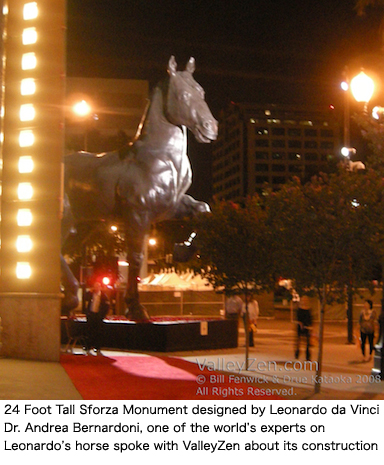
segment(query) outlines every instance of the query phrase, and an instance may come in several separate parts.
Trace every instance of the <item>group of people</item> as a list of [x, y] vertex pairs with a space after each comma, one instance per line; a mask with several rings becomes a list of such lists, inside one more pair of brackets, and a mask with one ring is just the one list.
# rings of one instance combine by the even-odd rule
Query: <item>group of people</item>
[[[95, 282], [91, 291], [87, 292], [85, 310], [87, 318], [86, 351], [93, 349], [98, 354], [101, 348], [103, 320], [106, 316], [110, 308], [110, 303], [107, 294], [103, 291], [100, 282]], [[245, 330], [248, 335], [248, 342], [250, 347], [254, 347], [254, 336], [257, 330], [257, 322], [259, 315], [259, 305], [254, 295], [250, 295], [245, 303], [237, 294], [226, 299], [226, 314], [227, 318], [233, 318], [238, 320], [240, 316], [244, 323]], [[311, 306], [309, 297], [304, 295], [300, 299], [297, 305], [295, 322], [297, 329], [294, 358], [299, 359], [301, 346], [303, 339], [305, 346], [305, 353], [307, 361], [311, 359], [311, 331], [313, 323]], [[376, 312], [373, 308], [373, 301], [368, 299], [365, 302], [359, 318], [359, 335], [358, 337], [359, 345], [364, 361], [370, 361], [374, 348], [375, 330], [378, 322]], [[369, 354], [366, 354], [366, 347], [368, 341]]]
[[[226, 317], [238, 319], [240, 315], [244, 322], [245, 331], [248, 332], [248, 339], [250, 348], [254, 346], [254, 334], [257, 328], [257, 321], [259, 314], [259, 306], [257, 301], [252, 295], [248, 300], [247, 305], [239, 296], [235, 295], [226, 299]], [[308, 296], [304, 295], [298, 301], [296, 307], [296, 317], [295, 321], [296, 327], [296, 339], [294, 353], [296, 360], [300, 355], [301, 344], [304, 340], [306, 360], [311, 360], [311, 332], [313, 324], [311, 304]], [[358, 337], [359, 347], [363, 357], [363, 361], [367, 361], [371, 360], [374, 349], [375, 332], [378, 321], [376, 312], [373, 308], [373, 304], [372, 300], [367, 299], [359, 316], [359, 333]], [[366, 347], [368, 341], [369, 353], [366, 356]], [[248, 325], [246, 321], [247, 307], [248, 309]]]

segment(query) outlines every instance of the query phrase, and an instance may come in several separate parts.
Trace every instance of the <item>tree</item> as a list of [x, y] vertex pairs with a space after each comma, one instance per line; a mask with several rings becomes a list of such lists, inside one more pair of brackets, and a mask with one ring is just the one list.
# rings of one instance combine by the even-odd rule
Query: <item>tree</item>
[[297, 180], [287, 184], [278, 192], [270, 193], [267, 200], [268, 222], [274, 237], [274, 257], [273, 261], [276, 265], [276, 271], [285, 277], [293, 279], [296, 291], [300, 294], [314, 291], [320, 303], [319, 341], [318, 364], [316, 375], [315, 392], [320, 392], [322, 366], [324, 319], [326, 304], [345, 298], [345, 290], [348, 285], [353, 290], [363, 283], [372, 283], [372, 262], [377, 262], [377, 255], [373, 246], [377, 231], [377, 214], [383, 203], [373, 211], [373, 206], [380, 196], [379, 179], [374, 172], [367, 173], [355, 173], [342, 171], [329, 176], [323, 175], [313, 178], [311, 182], [303, 185]]
[[384, 8], [384, 0], [356, 0], [356, 3], [355, 8], [358, 14], [361, 15], [365, 14], [366, 10], [371, 7], [375, 7]]
[[[98, 266], [100, 270], [109, 271], [113, 274], [116, 280], [118, 272], [115, 265], [117, 262], [115, 258], [126, 252], [125, 239], [124, 235], [121, 231], [112, 229], [110, 224], [101, 221], [81, 223], [76, 225], [76, 232], [69, 235], [63, 247], [63, 253], [68, 259], [71, 264], [72, 271], [74, 272], [78, 279], [81, 278], [80, 273], [81, 268], [85, 269], [90, 266]], [[83, 278], [83, 285], [86, 285]]]
[[[269, 241], [270, 233], [265, 224], [266, 214], [258, 197], [254, 197], [246, 200], [243, 206], [229, 201], [221, 201], [213, 204], [211, 213], [200, 215], [194, 222], [200, 254], [198, 270], [215, 289], [225, 293], [224, 295], [243, 294], [246, 307], [246, 328], [248, 319], [248, 304], [251, 294], [258, 293], [274, 285], [273, 268], [270, 258]], [[248, 362], [248, 333], [246, 330], [246, 365]]]
[[372, 12], [376, 17], [378, 12], [380, 13], [381, 17], [380, 27], [378, 32], [381, 37], [381, 48], [384, 49], [384, 0], [356, 0], [355, 7], [356, 12], [360, 16], [364, 16], [368, 11], [372, 11]]

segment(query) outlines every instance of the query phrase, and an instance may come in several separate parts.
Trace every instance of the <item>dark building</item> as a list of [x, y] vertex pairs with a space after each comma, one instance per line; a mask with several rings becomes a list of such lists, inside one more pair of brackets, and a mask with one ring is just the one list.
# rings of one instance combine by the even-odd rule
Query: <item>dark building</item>
[[341, 146], [341, 133], [339, 123], [334, 111], [329, 108], [304, 107], [281, 105], [266, 105], [232, 104], [219, 116], [219, 137], [213, 148], [212, 175], [213, 193], [217, 198], [238, 199], [256, 192], [261, 192], [266, 183], [275, 190], [294, 176], [300, 177], [304, 182], [320, 171], [327, 171], [339, 157]]

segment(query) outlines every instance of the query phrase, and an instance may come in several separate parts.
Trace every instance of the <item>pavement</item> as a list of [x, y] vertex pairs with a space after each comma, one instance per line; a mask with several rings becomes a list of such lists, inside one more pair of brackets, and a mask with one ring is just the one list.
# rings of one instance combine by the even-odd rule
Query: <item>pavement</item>
[[[294, 325], [287, 320], [261, 318], [258, 322], [258, 330], [255, 336], [255, 346], [250, 349], [246, 357], [244, 329], [239, 327], [239, 346], [234, 349], [227, 349], [171, 353], [163, 354], [146, 352], [145, 354], [154, 356], [165, 355], [182, 358], [196, 364], [201, 368], [229, 375], [234, 388], [244, 386], [244, 381], [257, 388], [275, 390], [281, 397], [291, 400], [349, 400], [384, 400], [384, 382], [372, 376], [373, 360], [363, 362], [361, 352], [355, 344], [347, 344], [347, 322], [325, 322], [323, 359], [321, 369], [321, 388], [319, 393], [315, 393], [314, 386], [317, 370], [318, 350], [317, 337], [317, 327], [313, 330], [311, 362], [305, 362], [304, 349], [298, 360], [293, 358], [295, 339]], [[4, 358], [0, 360], [0, 400], [82, 400], [81, 396], [74, 386], [60, 363], [10, 359]], [[122, 355], [127, 356], [138, 356], [137, 352], [102, 350], [104, 356]], [[215, 377], [207, 376], [205, 386], [209, 388], [215, 385]], [[76, 349], [81, 353], [81, 348]]]

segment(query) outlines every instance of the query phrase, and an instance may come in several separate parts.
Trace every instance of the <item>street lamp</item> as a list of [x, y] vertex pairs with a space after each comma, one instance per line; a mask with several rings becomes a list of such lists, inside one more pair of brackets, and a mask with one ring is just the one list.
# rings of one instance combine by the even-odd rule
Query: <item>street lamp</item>
[[89, 104], [84, 100], [78, 102], [73, 105], [73, 110], [75, 114], [79, 116], [84, 117], [89, 115], [91, 111], [91, 108]]
[[[344, 92], [344, 145], [341, 150], [341, 154], [344, 158], [345, 162], [345, 168], [349, 171], [354, 171], [358, 169], [364, 169], [364, 164], [361, 162], [353, 162], [351, 158], [356, 154], [356, 149], [351, 147], [350, 134], [350, 100], [349, 90], [356, 101], [364, 103], [364, 113], [367, 114], [368, 103], [372, 97], [374, 90], [374, 81], [362, 71], [350, 80], [349, 79], [349, 71], [348, 67], [345, 67], [344, 72], [344, 79], [341, 84], [341, 88]], [[352, 344], [354, 343], [353, 327], [353, 295], [351, 283], [349, 283], [347, 287], [347, 343]]]
[[72, 107], [72, 109], [73, 113], [79, 117], [84, 120], [85, 127], [84, 132], [84, 139], [83, 141], [84, 151], [88, 151], [88, 127], [90, 118], [92, 114], [92, 108], [89, 104], [89, 103], [84, 100], [75, 103]]
[[373, 79], [366, 74], [362, 70], [359, 74], [352, 79], [350, 85], [352, 94], [356, 101], [360, 103], [364, 103], [364, 113], [367, 114], [368, 104], [372, 97], [374, 91], [375, 85]]
[[[364, 103], [364, 113], [368, 115], [368, 104], [374, 92], [374, 81], [362, 71], [351, 81], [351, 88], [352, 94], [358, 103], [359, 102]], [[375, 347], [374, 364], [372, 371], [372, 376], [377, 376], [382, 380], [384, 380], [384, 295], [382, 297], [382, 306], [380, 318], [380, 333], [379, 340]], [[377, 120], [381, 119], [384, 113], [384, 109], [381, 107], [375, 107], [372, 112], [372, 117]], [[383, 286], [383, 294], [384, 294], [384, 284]]]

